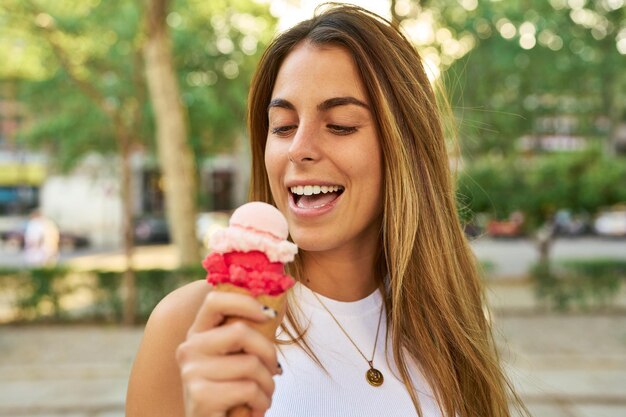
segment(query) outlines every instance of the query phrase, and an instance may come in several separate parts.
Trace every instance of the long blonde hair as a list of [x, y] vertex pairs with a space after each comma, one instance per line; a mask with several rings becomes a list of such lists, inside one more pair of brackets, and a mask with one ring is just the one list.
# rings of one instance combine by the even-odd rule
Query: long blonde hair
[[[458, 218], [441, 119], [434, 93], [418, 53], [398, 29], [377, 15], [355, 6], [336, 5], [279, 35], [267, 49], [261, 59], [251, 85], [248, 108], [248, 122], [252, 153], [251, 199], [273, 203], [264, 161], [264, 151], [268, 128], [267, 109], [279, 69], [284, 59], [297, 44], [304, 41], [317, 45], [334, 45], [344, 47], [352, 56], [368, 94], [378, 130], [383, 156], [384, 201], [379, 269], [388, 273], [390, 285], [387, 298], [393, 350], [401, 376], [421, 417], [419, 402], [409, 375], [407, 354], [419, 363], [446, 416], [491, 417], [509, 416], [507, 392], [518, 402], [500, 366], [489, 323], [485, 318], [483, 290], [473, 254], [465, 238]], [[301, 265], [296, 265], [293, 274], [300, 279]]]

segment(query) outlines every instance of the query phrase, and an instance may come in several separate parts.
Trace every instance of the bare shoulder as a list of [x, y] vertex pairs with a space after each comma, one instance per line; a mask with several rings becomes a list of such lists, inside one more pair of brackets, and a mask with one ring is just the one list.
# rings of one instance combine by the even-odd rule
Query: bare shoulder
[[166, 296], [154, 309], [146, 325], [142, 341], [136, 356], [129, 381], [126, 405], [126, 413], [127, 417], [150, 415], [155, 417], [160, 416], [183, 416], [182, 387], [178, 368], [175, 357], [177, 347], [185, 340], [189, 328], [193, 322], [198, 311], [210, 289], [205, 280], [195, 281], [177, 289]]
[[187, 284], [175, 290], [162, 299], [160, 303], [156, 306], [151, 315], [146, 326], [146, 331], [150, 330], [154, 327], [158, 328], [164, 324], [167, 324], [168, 332], [175, 330], [168, 325], [177, 325], [174, 327], [184, 327], [182, 334], [186, 335], [187, 330], [193, 321], [199, 309], [210, 290], [210, 287], [205, 280], [198, 280]]

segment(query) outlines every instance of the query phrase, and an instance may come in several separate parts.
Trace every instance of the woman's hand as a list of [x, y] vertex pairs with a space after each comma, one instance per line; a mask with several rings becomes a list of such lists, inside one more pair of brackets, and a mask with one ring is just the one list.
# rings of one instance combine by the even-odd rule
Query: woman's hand
[[278, 364], [274, 344], [245, 322], [262, 323], [269, 319], [266, 311], [258, 301], [246, 295], [215, 291], [211, 291], [206, 297], [187, 334], [187, 339], [177, 348], [176, 355], [182, 380], [185, 412], [187, 417], [224, 417], [229, 409], [244, 404], [251, 408], [254, 416], [262, 416], [270, 406], [274, 388], [273, 375], [278, 374]]

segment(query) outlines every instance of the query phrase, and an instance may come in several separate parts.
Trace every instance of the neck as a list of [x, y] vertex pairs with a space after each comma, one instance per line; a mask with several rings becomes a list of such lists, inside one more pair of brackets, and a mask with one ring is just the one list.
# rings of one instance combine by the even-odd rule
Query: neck
[[366, 297], [376, 290], [379, 284], [379, 278], [376, 271], [376, 258], [374, 253], [360, 254], [347, 254], [340, 251], [318, 252], [308, 252], [302, 251], [302, 256], [304, 271], [302, 282], [313, 291], [326, 297], [340, 301], [356, 301]]

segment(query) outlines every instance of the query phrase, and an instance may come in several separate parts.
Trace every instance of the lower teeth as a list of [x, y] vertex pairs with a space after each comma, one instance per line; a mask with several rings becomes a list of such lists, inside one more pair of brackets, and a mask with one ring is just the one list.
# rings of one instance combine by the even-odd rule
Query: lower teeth
[[304, 206], [299, 203], [301, 202], [298, 202], [297, 205], [299, 208], [310, 209], [315, 209], [320, 208], [326, 205], [326, 204], [317, 205], [309, 206]]
[[326, 205], [324, 204], [320, 205], [316, 205], [309, 207], [305, 207], [299, 204], [297, 205], [299, 208], [314, 209], [320, 208], [324, 206]]

